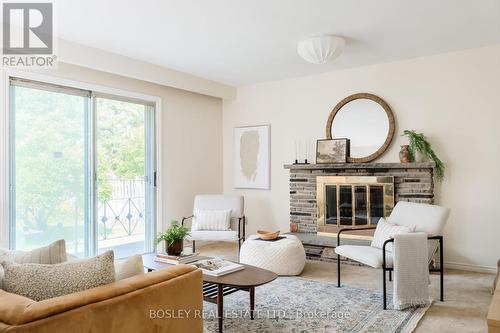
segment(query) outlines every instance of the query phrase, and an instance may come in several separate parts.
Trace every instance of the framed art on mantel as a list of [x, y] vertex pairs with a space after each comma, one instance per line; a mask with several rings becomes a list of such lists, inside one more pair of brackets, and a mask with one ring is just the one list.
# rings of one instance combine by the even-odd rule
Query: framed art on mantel
[[269, 189], [270, 185], [270, 125], [263, 125], [259, 126], [238, 127], [234, 128], [234, 188], [263, 189]]
[[346, 163], [347, 159], [349, 155], [350, 141], [349, 139], [323, 139], [321, 140], [317, 140], [316, 159], [316, 164]]

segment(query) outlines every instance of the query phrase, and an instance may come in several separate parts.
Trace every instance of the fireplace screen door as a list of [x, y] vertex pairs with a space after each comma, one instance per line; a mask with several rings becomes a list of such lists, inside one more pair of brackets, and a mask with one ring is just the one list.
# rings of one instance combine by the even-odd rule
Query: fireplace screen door
[[319, 232], [334, 232], [338, 231], [339, 227], [375, 225], [380, 218], [388, 216], [392, 210], [394, 203], [394, 181], [393, 177], [351, 176], [317, 176], [317, 183], [318, 227]]

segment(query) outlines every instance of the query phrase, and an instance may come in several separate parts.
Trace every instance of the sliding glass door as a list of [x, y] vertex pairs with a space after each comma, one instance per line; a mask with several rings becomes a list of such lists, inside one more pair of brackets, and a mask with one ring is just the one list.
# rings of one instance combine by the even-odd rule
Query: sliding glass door
[[74, 91], [61, 92], [57, 90], [41, 90], [26, 84], [21, 85], [11, 85], [10, 115], [11, 123], [11, 187], [12, 191], [11, 200], [11, 240], [14, 248], [27, 250], [44, 245], [58, 239], [65, 238], [69, 253], [84, 254], [88, 226], [89, 196], [87, 183], [89, 166], [87, 155], [88, 141], [88, 127], [90, 95], [84, 92], [78, 93]]
[[112, 248], [117, 258], [152, 251], [155, 221], [154, 146], [154, 108], [151, 103], [135, 100], [126, 100], [121, 97], [100, 95], [94, 92], [16, 79], [12, 79], [10, 89], [10, 123], [11, 163], [10, 167], [11, 189], [10, 203], [11, 248], [26, 250], [41, 246], [61, 238], [66, 239], [67, 251], [79, 255], [93, 255]]
[[126, 257], [135, 253], [142, 253], [147, 245], [145, 241], [147, 235], [152, 235], [150, 225], [145, 221], [149, 215], [147, 201], [147, 190], [151, 177], [148, 177], [146, 161], [151, 159], [146, 148], [151, 145], [152, 135], [148, 132], [147, 119], [151, 109], [148, 105], [102, 97], [95, 97], [96, 147], [96, 162], [98, 230], [98, 251], [103, 252], [109, 249], [114, 249], [116, 257]]

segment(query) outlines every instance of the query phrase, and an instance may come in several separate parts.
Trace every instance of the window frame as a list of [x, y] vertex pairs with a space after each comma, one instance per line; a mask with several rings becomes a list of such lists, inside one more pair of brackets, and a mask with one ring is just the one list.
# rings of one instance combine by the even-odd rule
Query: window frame
[[[42, 86], [46, 85], [48, 89], [59, 89], [76, 92], [88, 91], [90, 93], [89, 112], [90, 117], [88, 121], [92, 124], [95, 111], [95, 97], [100, 97], [143, 104], [153, 109], [153, 117], [149, 117], [148, 122], [154, 121], [153, 131], [151, 139], [154, 145], [153, 150], [148, 152], [152, 155], [152, 164], [150, 168], [154, 176], [149, 181], [156, 181], [152, 195], [152, 207], [147, 207], [151, 210], [153, 225], [149, 233], [145, 238], [145, 245], [146, 249], [154, 250], [154, 236], [157, 230], [162, 230], [162, 188], [160, 180], [161, 173], [162, 149], [162, 101], [160, 97], [126, 90], [108, 87], [96, 84], [92, 84], [45, 75], [14, 70], [5, 70], [3, 80], [0, 80], [4, 87], [0, 87], [0, 97], [4, 97], [5, 104], [3, 105], [4, 111], [0, 116], [0, 157], [4, 165], [0, 174], [0, 221], [6, 221], [0, 224], [0, 247], [12, 248], [14, 243], [11, 230], [12, 206], [10, 201], [11, 187], [10, 181], [13, 168], [11, 156], [11, 142], [12, 128], [10, 92], [11, 87], [10, 82], [11, 78], [27, 81], [27, 85], [33, 82]], [[95, 255], [97, 240], [91, 240], [87, 255]], [[94, 203], [95, 171], [91, 168], [92, 197], [90, 202]], [[94, 158], [95, 142], [90, 142], [91, 146], [91, 158]], [[95, 216], [94, 208], [92, 203], [91, 208], [91, 218]], [[96, 167], [93, 159], [89, 165]], [[90, 137], [95, 139], [94, 133], [89, 133]], [[93, 237], [95, 232], [91, 231], [89, 236]], [[92, 131], [94, 126], [89, 126]]]

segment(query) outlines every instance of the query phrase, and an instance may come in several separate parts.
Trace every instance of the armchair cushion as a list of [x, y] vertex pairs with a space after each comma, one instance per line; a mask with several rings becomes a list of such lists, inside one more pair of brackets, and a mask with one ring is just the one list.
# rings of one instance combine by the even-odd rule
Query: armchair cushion
[[414, 227], [416, 232], [424, 232], [431, 235], [440, 235], [449, 215], [449, 209], [441, 206], [400, 201], [399, 200], [388, 219], [389, 223], [403, 226]]
[[193, 215], [195, 215], [196, 209], [209, 210], [224, 210], [231, 209], [231, 222], [230, 222], [232, 230], [238, 230], [238, 219], [243, 217], [244, 213], [244, 200], [243, 196], [239, 195], [196, 195], [194, 201]]
[[[400, 226], [388, 223], [386, 221], [383, 217], [378, 221], [371, 245], [371, 246], [380, 249], [382, 249], [384, 242], [398, 234], [410, 233], [414, 231], [414, 227]], [[392, 252], [392, 242], [386, 245], [386, 250]]]
[[202, 230], [212, 230], [223, 231], [230, 230], [231, 209], [221, 210], [216, 210], [194, 209], [191, 231]]
[[192, 241], [192, 240], [196, 241], [200, 240], [205, 241], [238, 241], [238, 232], [233, 230], [223, 231], [216, 231], [202, 230], [197, 231], [191, 231], [186, 240]]
[[[381, 268], [383, 263], [383, 259], [382, 250], [371, 246], [349, 245], [343, 245], [335, 247], [335, 252], [339, 255], [375, 268]], [[393, 256], [392, 252], [386, 252], [386, 267], [392, 267], [393, 261]]]
[[233, 195], [196, 195], [194, 201], [193, 216], [197, 209], [208, 210], [224, 210], [231, 209], [231, 218], [239, 218], [243, 216], [243, 196]]

